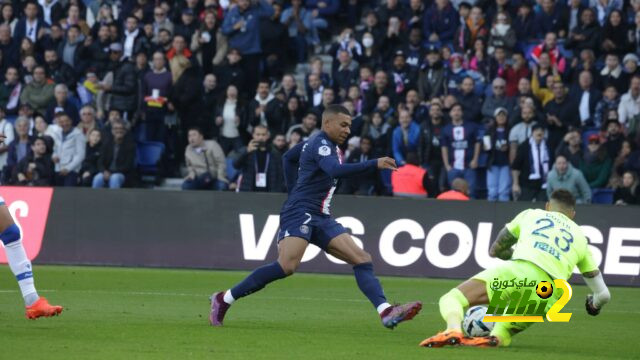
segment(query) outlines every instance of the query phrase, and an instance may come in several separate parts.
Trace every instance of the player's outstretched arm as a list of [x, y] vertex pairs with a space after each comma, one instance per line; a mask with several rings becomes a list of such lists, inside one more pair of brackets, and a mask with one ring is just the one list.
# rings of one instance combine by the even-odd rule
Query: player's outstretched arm
[[588, 295], [586, 301], [586, 310], [590, 315], [594, 316], [598, 315], [603, 306], [610, 301], [611, 297], [610, 293], [603, 279], [601, 272], [598, 269], [588, 272], [582, 274], [585, 282], [593, 293]]
[[333, 178], [340, 178], [352, 176], [360, 174], [371, 170], [377, 168], [378, 160], [374, 159], [359, 163], [340, 164], [336, 156], [323, 156], [319, 162], [319, 167], [330, 176]]
[[292, 190], [297, 180], [297, 170], [299, 166], [299, 161], [300, 155], [304, 146], [305, 142], [300, 142], [292, 148], [287, 151], [283, 156], [283, 168], [285, 183], [288, 193]]
[[508, 229], [505, 226], [498, 234], [496, 239], [490, 248], [489, 253], [490, 256], [499, 258], [504, 260], [508, 260], [512, 257], [513, 251], [512, 246], [517, 242], [517, 238], [510, 233]]

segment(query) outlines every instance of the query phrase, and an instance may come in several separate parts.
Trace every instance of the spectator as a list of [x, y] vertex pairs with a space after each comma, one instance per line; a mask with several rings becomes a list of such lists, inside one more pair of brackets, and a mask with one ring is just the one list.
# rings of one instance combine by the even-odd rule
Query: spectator
[[[342, 181], [338, 190], [339, 195], [340, 194], [371, 195], [374, 191], [377, 183], [377, 171], [370, 171], [368, 172], [347, 178]], [[375, 157], [373, 146], [373, 139], [366, 137], [361, 137], [359, 143], [359, 148], [357, 148], [350, 153], [346, 160], [346, 164], [351, 164], [365, 162]]]
[[420, 137], [418, 145], [418, 153], [421, 166], [426, 169], [430, 180], [431, 188], [427, 190], [431, 197], [435, 196], [445, 187], [446, 181], [446, 175], [443, 170], [443, 163], [440, 143], [440, 139], [445, 122], [441, 104], [436, 101], [432, 101], [429, 110], [429, 115], [428, 119], [423, 120], [420, 126]]
[[453, 41], [455, 32], [459, 24], [459, 18], [457, 12], [448, 0], [436, 0], [425, 13], [423, 24], [423, 30], [425, 38], [430, 42], [433, 43], [447, 44]]
[[527, 1], [523, 1], [519, 3], [517, 15], [514, 19], [513, 24], [513, 28], [515, 29], [518, 42], [523, 42], [528, 41], [536, 37], [538, 32], [536, 21], [535, 14], [532, 10], [532, 5]]
[[614, 194], [614, 205], [636, 205], [640, 204], [640, 193], [638, 190], [638, 179], [636, 173], [629, 171], [624, 173], [621, 186], [616, 188]]
[[628, 27], [623, 18], [623, 13], [619, 10], [613, 10], [609, 15], [606, 23], [603, 28], [602, 37], [602, 43], [601, 47], [604, 52], [615, 52], [619, 57], [623, 56], [632, 49], [632, 45], [629, 40]]
[[578, 82], [578, 87], [573, 88], [569, 95], [569, 97], [573, 103], [578, 104], [578, 109], [580, 116], [580, 124], [584, 127], [591, 127], [595, 126], [595, 116], [596, 106], [602, 97], [602, 94], [593, 85], [593, 77], [589, 71], [583, 70], [580, 74]]
[[544, 108], [545, 113], [547, 114], [546, 118], [547, 124], [549, 148], [554, 149], [559, 145], [567, 131], [572, 127], [580, 127], [580, 121], [578, 105], [569, 99], [567, 95], [565, 85], [561, 82], [554, 82], [553, 89], [554, 99], [547, 104]]
[[286, 51], [282, 45], [287, 42], [288, 33], [285, 25], [280, 22], [283, 11], [283, 4], [275, 2], [272, 5], [274, 9], [274, 13], [271, 17], [261, 19], [260, 26], [261, 40], [264, 62], [264, 71], [263, 76], [269, 78], [271, 82], [274, 82], [283, 75], [284, 69], [282, 65], [288, 62]]
[[399, 115], [399, 125], [394, 129], [392, 137], [392, 146], [394, 158], [398, 166], [404, 165], [406, 161], [405, 158], [408, 153], [417, 151], [420, 135], [420, 126], [411, 120], [411, 115], [408, 110], [400, 110]]
[[238, 0], [237, 5], [229, 10], [225, 16], [222, 26], [222, 32], [229, 37], [229, 45], [233, 48], [238, 49], [242, 55], [242, 65], [243, 71], [247, 78], [246, 89], [250, 89], [249, 97], [253, 97], [253, 92], [257, 87], [257, 82], [260, 77], [260, 55], [262, 51], [260, 42], [259, 25], [260, 18], [268, 18], [273, 15], [274, 10], [270, 4], [264, 0], [259, 0], [254, 4], [248, 0]]
[[460, 87], [460, 92], [458, 96], [456, 96], [458, 102], [462, 107], [464, 115], [464, 120], [468, 122], [480, 123], [481, 119], [483, 104], [482, 98], [478, 96], [474, 93], [475, 81], [470, 77], [465, 77]]
[[75, 104], [69, 99], [69, 91], [65, 84], [57, 84], [54, 89], [54, 99], [48, 107], [45, 118], [49, 123], [53, 122], [54, 118], [58, 113], [63, 112], [67, 114], [72, 120], [73, 126], [78, 125], [80, 121], [79, 116], [79, 111]]
[[556, 156], [563, 156], [574, 168], [579, 169], [581, 163], [583, 158], [582, 141], [582, 137], [580, 133], [581, 132], [576, 129], [568, 131], [563, 140], [563, 141], [555, 151]]
[[31, 155], [32, 151], [31, 144], [32, 146], [32, 140], [29, 134], [29, 128], [30, 126], [29, 119], [25, 117], [18, 117], [15, 123], [15, 137], [9, 145], [7, 152], [7, 161], [5, 166], [2, 171], [3, 183], [7, 183], [12, 178], [14, 170], [19, 162], [28, 155]]
[[274, 150], [278, 151], [281, 156], [288, 150], [285, 134], [279, 133], [275, 135], [273, 139], [272, 144]]
[[[511, 27], [511, 21], [507, 12], [499, 12], [495, 18], [495, 20], [489, 34], [488, 46], [488, 53], [492, 55], [497, 47], [505, 48], [509, 55], [514, 50], [517, 40], [516, 35], [516, 31], [512, 25]], [[488, 19], [492, 19], [492, 17], [488, 17]]]
[[601, 70], [599, 82], [601, 88], [605, 88], [609, 85], [615, 86], [618, 93], [625, 93], [629, 87], [629, 81], [630, 75], [625, 73], [620, 63], [620, 58], [614, 53], [606, 54], [605, 63], [605, 67]]
[[[532, 48], [531, 57], [541, 69], [540, 73], [546, 76], [544, 70], [551, 68], [556, 68], [560, 74], [566, 70], [566, 62], [557, 45], [557, 32], [546, 32], [545, 30], [544, 42]], [[543, 54], [548, 55], [548, 61], [542, 61]], [[554, 1], [552, 0], [544, 0], [547, 1]]]
[[101, 139], [101, 131], [95, 128], [88, 133], [87, 138], [88, 139], [85, 150], [85, 156], [80, 171], [81, 176], [80, 181], [81, 186], [88, 187], [92, 185], [93, 179], [99, 171], [98, 170], [98, 166], [101, 153], [100, 152], [102, 146]]
[[335, 98], [336, 98], [334, 91], [332, 88], [326, 88], [323, 90], [322, 97], [322, 102], [318, 105], [314, 107], [313, 107], [311, 111], [315, 113], [318, 118], [321, 118], [324, 111], [327, 107], [335, 102]]
[[551, 159], [549, 149], [544, 138], [544, 129], [539, 125], [535, 125], [532, 130], [532, 134], [528, 141], [518, 146], [516, 156], [512, 164], [512, 184], [513, 199], [521, 201], [546, 201], [546, 192], [544, 188], [549, 170]]
[[537, 31], [538, 38], [551, 32], [558, 34], [559, 37], [564, 38], [566, 35], [566, 30], [568, 27], [568, 21], [565, 10], [563, 12], [563, 5], [553, 0], [542, 0], [540, 4], [541, 6], [541, 11], [537, 13], [535, 21], [535, 27]]
[[54, 83], [66, 85], [68, 89], [75, 90], [76, 88], [76, 75], [72, 66], [61, 61], [55, 49], [48, 49], [44, 51], [45, 68], [48, 76]]
[[154, 43], [158, 43], [158, 34], [160, 30], [166, 30], [170, 33], [174, 34], [174, 25], [167, 14], [167, 11], [161, 6], [156, 6], [154, 9], [153, 33], [154, 36], [152, 40]]
[[0, 84], [0, 106], [4, 111], [6, 108], [6, 114], [13, 115], [17, 115], [20, 101], [20, 96], [23, 86], [20, 80], [18, 70], [17, 68], [11, 66], [6, 69], [5, 76], [5, 81]]
[[57, 186], [63, 186], [68, 187], [77, 186], [80, 169], [85, 156], [86, 140], [80, 129], [74, 127], [71, 119], [69, 115], [63, 112], [56, 115], [57, 123], [60, 129], [56, 133], [52, 159], [55, 165], [55, 172], [54, 184]]
[[440, 58], [440, 50], [434, 45], [427, 46], [426, 61], [421, 65], [418, 82], [418, 88], [420, 93], [420, 97], [424, 99], [431, 99], [435, 97], [444, 95], [447, 85], [445, 80], [446, 70]]
[[166, 136], [165, 117], [172, 106], [168, 105], [172, 90], [172, 74], [167, 70], [164, 54], [160, 52], [154, 52], [153, 57], [151, 70], [144, 75], [141, 86], [141, 92], [143, 103], [143, 116], [142, 120], [139, 124], [139, 132], [140, 140], [145, 141], [156, 141], [163, 142]]
[[488, 134], [484, 136], [484, 150], [487, 151], [489, 156], [487, 166], [487, 177], [488, 201], [509, 201], [511, 185], [511, 180], [509, 156], [509, 147], [508, 138], [509, 134], [508, 123], [508, 113], [505, 108], [499, 107], [494, 112], [495, 123], [489, 127]]
[[58, 49], [59, 55], [63, 62], [71, 67], [75, 75], [84, 74], [88, 65], [86, 60], [90, 57], [87, 51], [91, 41], [89, 38], [85, 38], [81, 33], [80, 29], [77, 25], [73, 25], [68, 29], [66, 38], [60, 45]]
[[356, 84], [358, 74], [357, 70], [359, 65], [354, 61], [353, 61], [348, 51], [344, 50], [340, 50], [338, 53], [339, 66], [333, 74], [334, 86], [334, 91], [338, 93], [340, 98], [345, 98], [348, 90], [350, 86]]
[[238, 153], [243, 146], [242, 133], [246, 127], [246, 107], [243, 100], [238, 98], [238, 90], [234, 85], [230, 85], [227, 89], [224, 97], [222, 97], [216, 112], [216, 126], [220, 128], [219, 133], [220, 134], [219, 141], [221, 146], [226, 154], [233, 150]]
[[98, 29], [96, 38], [92, 40], [86, 51], [88, 58], [88, 66], [96, 72], [100, 78], [103, 78], [106, 73], [109, 62], [109, 47], [111, 42], [109, 28], [107, 25], [100, 25]]
[[284, 183], [282, 180], [284, 176], [282, 168], [282, 161], [279, 152], [271, 148], [268, 142], [270, 135], [266, 126], [259, 125], [253, 128], [252, 140], [249, 143], [246, 149], [237, 160], [233, 161], [233, 166], [241, 171], [242, 177], [238, 186], [239, 191], [244, 192], [250, 191], [257, 192], [284, 192]]
[[228, 48], [227, 40], [220, 30], [216, 21], [216, 14], [208, 10], [204, 16], [204, 20], [198, 30], [196, 30], [191, 39], [190, 51], [198, 57], [198, 61], [202, 66], [202, 73], [207, 74], [212, 73], [214, 65], [219, 65], [223, 60]]
[[308, 112], [302, 120], [301, 124], [294, 125], [290, 127], [287, 133], [287, 141], [291, 141], [291, 136], [295, 131], [299, 132], [302, 137], [302, 141], [305, 141], [316, 133], [320, 131], [317, 127], [318, 120], [318, 116], [313, 112]]
[[17, 24], [18, 20], [17, 14], [12, 3], [3, 3], [0, 9], [0, 25], [7, 25], [10, 29], [11, 33], [14, 33], [16, 24]]
[[38, 18], [38, 6], [34, 1], [30, 1], [25, 4], [23, 11], [24, 13], [24, 18], [21, 18], [17, 23], [13, 35], [14, 38], [20, 41], [25, 37], [29, 39], [32, 43], [36, 43], [44, 34], [43, 29], [47, 27], [46, 23]]
[[575, 28], [569, 33], [565, 47], [574, 50], [574, 56], [576, 56], [584, 49], [592, 49], [595, 51], [600, 48], [601, 40], [601, 29], [595, 18], [595, 13], [591, 8], [586, 8], [580, 15], [581, 20], [576, 28]]
[[242, 89], [245, 85], [245, 73], [241, 65], [242, 56], [238, 49], [231, 48], [226, 57], [228, 60], [219, 66], [214, 67], [214, 73], [218, 81], [218, 86], [222, 89], [226, 89], [229, 85], [233, 85], [238, 89]]
[[248, 110], [249, 122], [251, 126], [256, 126], [258, 123], [269, 127], [267, 108], [270, 102], [274, 100], [275, 96], [271, 93], [268, 80], [261, 80], [258, 84], [258, 86], [255, 97], [248, 103]]
[[631, 123], [638, 123], [637, 115], [640, 114], [640, 76], [637, 75], [632, 77], [630, 82], [629, 91], [622, 96], [618, 108], [619, 118], [619, 122], [624, 125], [627, 130], [631, 130]]
[[49, 104], [54, 98], [54, 84], [48, 82], [44, 67], [40, 66], [35, 66], [33, 73], [33, 81], [26, 85], [20, 97], [20, 103], [25, 104], [29, 104], [36, 112], [45, 113]]
[[583, 157], [580, 168], [591, 188], [602, 188], [606, 186], [611, 173], [612, 161], [608, 156], [605, 146], [601, 146], [600, 140], [598, 135], [594, 134], [589, 137], [587, 149]]
[[308, 10], [302, 6], [302, 0], [292, 0], [289, 8], [283, 11], [280, 20], [288, 29], [288, 40], [290, 53], [294, 55], [297, 63], [301, 63], [307, 60], [307, 50], [309, 45], [316, 45], [319, 41], [317, 31], [315, 28], [312, 11]]
[[132, 118], [137, 108], [138, 81], [137, 81], [135, 65], [126, 56], [121, 59], [123, 52], [123, 47], [118, 43], [112, 43], [110, 46], [110, 58], [116, 65], [113, 75], [113, 81], [111, 85], [105, 84], [100, 85], [102, 89], [111, 94], [111, 108], [117, 110], [122, 113], [125, 120]]
[[98, 162], [98, 173], [93, 177], [92, 188], [103, 188], [107, 186], [111, 189], [122, 188], [126, 182], [132, 183], [135, 170], [135, 144], [128, 134], [124, 123], [120, 121], [114, 121], [111, 126], [112, 136], [106, 139], [100, 151], [100, 156]]
[[427, 191], [430, 187], [429, 182], [429, 177], [426, 170], [418, 165], [418, 155], [414, 152], [408, 152], [406, 155], [406, 162], [391, 174], [391, 182], [394, 196], [409, 197], [423, 198], [427, 196]]
[[386, 96], [389, 100], [391, 107], [394, 107], [395, 103], [395, 92], [391, 86], [390, 86], [387, 73], [381, 70], [375, 72], [373, 86], [365, 93], [364, 112], [367, 113], [373, 111], [375, 106], [378, 104], [378, 101], [381, 96]]
[[181, 35], [186, 39], [191, 40], [197, 28], [197, 23], [195, 20], [195, 15], [194, 9], [188, 7], [184, 7], [181, 11], [180, 21], [176, 24], [175, 29], [175, 35]]
[[[530, 69], [527, 67], [523, 53], [517, 52], [512, 55], [512, 64], [506, 68], [503, 74], [506, 84], [505, 93], [507, 97], [512, 97], [518, 95], [526, 95], [530, 92], [530, 84], [529, 80], [530, 76]], [[522, 87], [528, 87], [529, 89], [526, 93], [519, 92], [520, 83], [524, 80], [527, 84]]]
[[81, 108], [80, 113], [80, 122], [77, 126], [85, 137], [88, 139], [89, 134], [92, 130], [96, 129], [100, 132], [102, 125], [96, 117], [95, 109], [90, 105], [86, 105]]
[[52, 186], [54, 177], [54, 166], [50, 156], [47, 152], [47, 147], [44, 139], [40, 138], [35, 138], [31, 147], [31, 153], [25, 156], [17, 165], [13, 182], [14, 184], [24, 186]]
[[591, 190], [582, 173], [571, 165], [564, 156], [560, 155], [556, 157], [555, 165], [552, 170], [548, 173], [546, 192], [549, 199], [554, 190], [562, 189], [570, 191], [576, 199], [576, 203], [581, 204], [586, 204], [591, 202]]
[[13, 141], [15, 137], [14, 128], [12, 123], [6, 118], [4, 110], [1, 106], [0, 108], [0, 134], [3, 134], [5, 138], [3, 142], [0, 145], [0, 170], [4, 168], [7, 163], [8, 154], [9, 146]]
[[185, 150], [185, 155], [186, 165], [188, 173], [182, 185], [182, 190], [226, 190], [228, 187], [228, 181], [226, 178], [226, 163], [224, 153], [218, 143], [213, 140], [205, 140], [202, 131], [198, 128], [190, 128], [188, 134], [188, 145]]
[[451, 185], [451, 190], [444, 192], [437, 196], [437, 200], [449, 200], [466, 201], [470, 200], [469, 195], [469, 187], [466, 181], [460, 178], [456, 178]]
[[603, 127], [605, 131], [604, 136], [604, 142], [603, 146], [606, 148], [608, 157], [611, 159], [615, 159], [620, 152], [622, 144], [625, 139], [624, 133], [622, 131], [620, 123], [616, 120], [608, 120]]
[[595, 109], [595, 113], [593, 117], [593, 127], [599, 128], [605, 123], [606, 119], [606, 115], [612, 110], [617, 112], [620, 101], [616, 88], [612, 85], [610, 85], [605, 88], [602, 99], [598, 102]]
[[444, 166], [447, 172], [448, 184], [452, 184], [454, 179], [463, 177], [468, 184], [471, 197], [475, 196], [476, 172], [481, 147], [480, 142], [480, 133], [478, 127], [474, 123], [465, 121], [463, 117], [462, 105], [454, 104], [449, 113], [451, 119], [451, 123], [445, 126], [442, 131], [442, 135], [440, 141]]
[[122, 54], [124, 62], [133, 60], [135, 55], [142, 52], [148, 53], [150, 49], [150, 45], [148, 40], [143, 31], [140, 30], [138, 18], [132, 15], [128, 15], [125, 21], [125, 28], [122, 40]]
[[477, 6], [473, 6], [469, 15], [465, 22], [458, 27], [457, 34], [455, 35], [454, 48], [457, 52], [463, 53], [471, 49], [477, 39], [486, 39], [489, 35], [489, 28], [485, 22], [483, 11], [481, 7]]
[[500, 108], [506, 109], [507, 113], [511, 112], [513, 108], [513, 104], [512, 100], [505, 95], [506, 83], [505, 79], [499, 78], [495, 78], [492, 83], [492, 95], [486, 97], [482, 106], [481, 114], [483, 118], [488, 119], [494, 118], [497, 109]]

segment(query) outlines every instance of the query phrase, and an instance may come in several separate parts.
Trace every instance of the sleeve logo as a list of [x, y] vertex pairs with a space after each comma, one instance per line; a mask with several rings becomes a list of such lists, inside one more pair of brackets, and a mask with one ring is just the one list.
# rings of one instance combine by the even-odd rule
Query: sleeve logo
[[329, 146], [324, 145], [324, 146], [319, 147], [318, 151], [319, 155], [323, 156], [327, 156], [331, 154], [331, 150]]

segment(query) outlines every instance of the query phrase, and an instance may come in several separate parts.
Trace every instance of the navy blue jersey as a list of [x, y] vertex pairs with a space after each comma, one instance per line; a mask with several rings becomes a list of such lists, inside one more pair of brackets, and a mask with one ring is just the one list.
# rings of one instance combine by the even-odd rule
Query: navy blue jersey
[[442, 129], [440, 143], [442, 147], [448, 147], [449, 153], [449, 161], [451, 166], [455, 169], [463, 170], [468, 168], [474, 154], [474, 149], [476, 142], [481, 141], [481, 134], [478, 126], [474, 123], [465, 121], [462, 125], [458, 125], [448, 124]]
[[[343, 164], [342, 154], [338, 146], [329, 139], [326, 133], [322, 131], [304, 143], [298, 144], [284, 155], [285, 181], [286, 179], [289, 195], [287, 201], [283, 204], [282, 213], [294, 209], [318, 215], [328, 215], [332, 197], [336, 189], [339, 178], [356, 175], [377, 167], [377, 160], [370, 160], [362, 163], [350, 164]], [[295, 176], [293, 164], [298, 163], [296, 184], [292, 185]]]

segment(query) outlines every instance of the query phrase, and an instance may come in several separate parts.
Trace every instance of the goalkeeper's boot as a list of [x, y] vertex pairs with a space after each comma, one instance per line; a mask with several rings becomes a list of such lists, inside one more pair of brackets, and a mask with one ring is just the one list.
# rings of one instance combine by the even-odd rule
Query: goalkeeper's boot
[[459, 330], [451, 329], [447, 329], [447, 330], [440, 332], [437, 334], [422, 341], [419, 345], [423, 347], [437, 348], [449, 345], [452, 346], [459, 345], [464, 337], [463, 333]]
[[388, 328], [391, 329], [395, 328], [400, 322], [407, 321], [412, 319], [419, 313], [422, 308], [422, 303], [418, 301], [419, 302], [413, 302], [401, 305], [394, 305], [390, 307], [385, 310], [380, 314], [383, 325]]
[[63, 310], [63, 306], [51, 305], [49, 304], [46, 298], [40, 297], [36, 302], [29, 306], [26, 306], [26, 317], [33, 320], [42, 317], [47, 317], [56, 316], [60, 314]]
[[496, 336], [487, 336], [483, 337], [466, 337], [462, 339], [461, 345], [465, 346], [476, 347], [497, 347], [501, 344], [499, 340]]
[[224, 291], [215, 293], [211, 297], [211, 310], [209, 318], [210, 324], [213, 326], [222, 326], [225, 315], [227, 311], [231, 305], [227, 304], [224, 300]]

